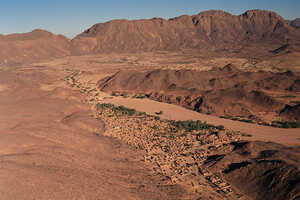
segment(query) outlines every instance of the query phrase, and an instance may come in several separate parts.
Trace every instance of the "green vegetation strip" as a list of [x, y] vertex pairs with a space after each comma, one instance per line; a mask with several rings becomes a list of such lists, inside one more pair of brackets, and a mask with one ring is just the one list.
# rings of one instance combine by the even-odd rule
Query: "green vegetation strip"
[[[300, 121], [272, 121], [272, 123], [264, 123], [266, 122], [258, 123], [259, 124], [265, 126], [270, 126], [278, 128], [300, 128]], [[229, 119], [235, 121], [239, 121], [249, 123], [255, 123], [254, 121], [250, 119], [246, 119], [237, 117], [227, 116], [220, 116], [220, 118]]]
[[271, 125], [271, 126], [275, 127], [284, 128], [300, 128], [300, 121], [273, 121]]
[[182, 130], [182, 129], [189, 132], [194, 130], [199, 131], [197, 130], [213, 129], [215, 128], [219, 130], [223, 130], [225, 129], [224, 126], [220, 125], [221, 126], [216, 126], [209, 124], [208, 123], [199, 121], [200, 120], [194, 121], [190, 120], [182, 121], [175, 121], [171, 120], [170, 123], [179, 129]]
[[100, 110], [107, 108], [108, 108], [112, 109], [115, 113], [119, 113], [123, 115], [127, 115], [132, 116], [136, 114], [137, 113], [135, 109], [131, 109], [123, 106], [117, 106], [117, 107], [112, 104], [97, 104], [97, 109]]
[[[225, 130], [224, 126], [221, 125], [217, 126], [203, 122], [199, 120], [195, 121], [191, 120], [182, 121], [168, 120], [169, 123], [174, 126], [178, 129], [180, 130], [184, 130], [188, 132], [195, 131], [210, 129]], [[137, 116], [145, 115], [154, 117], [156, 121], [161, 119], [157, 116], [148, 115], [144, 112], [138, 112], [134, 109], [128, 108], [124, 106], [116, 106], [112, 104], [108, 104], [104, 103], [105, 104], [97, 104], [97, 109], [101, 111], [104, 109], [110, 109], [116, 114], [118, 114], [132, 116], [136, 115]], [[160, 112], [155, 114], [161, 114], [163, 113], [161, 110]]]

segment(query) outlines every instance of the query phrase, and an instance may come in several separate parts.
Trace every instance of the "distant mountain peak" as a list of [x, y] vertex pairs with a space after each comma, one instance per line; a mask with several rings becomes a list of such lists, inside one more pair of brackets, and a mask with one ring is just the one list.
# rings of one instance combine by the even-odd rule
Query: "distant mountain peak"
[[231, 17], [232, 14], [228, 12], [221, 10], [206, 10], [208, 11], [203, 11], [197, 14], [200, 15], [220, 15], [218, 16], [226, 15], [230, 15]]
[[268, 42], [281, 44], [287, 42], [287, 38], [291, 40], [299, 38], [299, 33], [294, 30], [281, 16], [272, 11], [260, 10], [249, 10], [240, 15], [233, 15], [227, 12], [218, 10], [208, 10], [192, 16], [188, 15], [184, 15], [166, 20], [161, 18], [157, 18], [136, 20], [114, 20], [103, 23], [96, 24], [82, 33], [76, 36], [72, 41], [73, 51], [76, 55], [85, 54], [107, 52], [132, 52], [145, 51], [168, 50], [179, 50], [183, 48], [197, 49], [212, 45], [219, 46], [224, 46], [252, 42]]
[[[264, 51], [268, 53], [287, 52], [292, 52], [290, 47], [285, 49], [283, 44], [292, 44], [296, 47], [299, 42], [300, 45], [300, 30], [292, 27], [298, 27], [299, 19], [289, 22], [274, 12], [263, 10], [249, 10], [240, 15], [233, 15], [227, 12], [219, 10], [208, 10], [195, 15], [184, 15], [169, 19], [158, 18], [134, 20], [121, 19], [113, 20], [103, 23], [98, 23], [92, 26], [71, 40], [61, 35], [56, 35], [45, 30], [41, 29], [36, 29], [31, 32], [20, 34], [0, 35], [0, 43], [2, 49], [6, 49], [0, 55], [0, 62], [10, 56], [12, 61], [16, 63], [28, 62], [49, 57], [58, 57], [68, 55], [82, 55], [100, 53], [114, 53], [123, 52], [128, 53], [156, 51], [180, 51], [184, 49], [203, 50], [212, 52], [219, 51], [223, 52], [230, 50], [236, 50], [235, 52], [247, 51], [240, 47], [252, 46], [259, 47], [263, 46], [271, 49]], [[253, 47], [250, 52], [257, 51]], [[298, 47], [291, 49], [295, 52]]]

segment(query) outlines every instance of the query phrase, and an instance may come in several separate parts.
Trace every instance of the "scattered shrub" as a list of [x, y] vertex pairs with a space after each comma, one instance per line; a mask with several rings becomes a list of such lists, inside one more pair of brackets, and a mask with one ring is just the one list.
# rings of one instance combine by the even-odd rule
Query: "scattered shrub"
[[160, 117], [156, 116], [154, 116], [155, 121], [156, 120], [160, 120]]
[[128, 98], [127, 94], [122, 94], [124, 93], [120, 94], [120, 96], [122, 96], [124, 98]]
[[107, 108], [112, 108], [115, 106], [112, 104], [107, 104], [105, 103], [101, 104], [99, 103], [96, 105], [97, 109], [102, 109], [100, 110]]
[[272, 121], [272, 122], [271, 126], [275, 127], [284, 128], [300, 128], [300, 121]]
[[233, 120], [234, 121], [239, 121], [249, 123], [254, 123], [253, 120], [249, 119], [242, 118], [229, 116], [220, 116], [220, 118], [229, 119]]
[[126, 115], [133, 116], [136, 112], [136, 110], [135, 109], [131, 109], [123, 106], [117, 106], [119, 107], [114, 107], [114, 111], [120, 113], [124, 114], [122, 115]]
[[114, 92], [114, 90], [111, 94], [111, 96], [117, 96], [117, 92]]
[[220, 116], [220, 118], [227, 119], [231, 119], [231, 116]]
[[142, 99], [146, 98], [146, 95], [144, 94], [137, 94], [133, 96], [133, 98]]
[[138, 112], [139, 117], [140, 116], [144, 116], [148, 114], [145, 112]]
[[297, 96], [291, 95], [283, 95], [285, 96], [281, 96], [281, 98], [295, 98]]
[[243, 133], [242, 132], [242, 136], [247, 137], [252, 137], [252, 135], [251, 134]]
[[238, 121], [249, 123], [253, 123], [254, 122], [250, 119], [239, 119]]
[[216, 126], [209, 124], [205, 122], [201, 122], [200, 120], [194, 121], [190, 120], [184, 121], [177, 121], [171, 120], [170, 123], [178, 129], [180, 130], [184, 130], [189, 132], [194, 130], [198, 131], [196, 130], [213, 129], [215, 128], [219, 130], [224, 130], [224, 126]]
[[103, 110], [103, 109], [110, 108], [116, 113], [121, 113], [123, 115], [127, 115], [132, 116], [137, 113], [135, 109], [132, 109], [122, 106], [115, 107], [113, 104], [108, 104], [104, 103], [102, 104], [98, 104], [96, 105], [98, 110], [104, 111]]
[[154, 113], [157, 115], [162, 115], [163, 113], [162, 109], [161, 111], [157, 112]]
[[282, 128], [300, 128], [300, 121], [298, 122], [292, 122], [284, 121], [286, 122], [282, 122], [281, 125]]
[[219, 130], [225, 130], [225, 127], [222, 125], [220, 125], [215, 127]]

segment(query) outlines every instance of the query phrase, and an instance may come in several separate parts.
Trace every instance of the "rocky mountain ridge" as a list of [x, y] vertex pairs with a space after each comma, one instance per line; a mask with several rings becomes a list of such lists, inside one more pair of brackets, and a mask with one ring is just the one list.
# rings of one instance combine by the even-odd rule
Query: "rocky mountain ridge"
[[191, 16], [185, 15], [167, 20], [160, 18], [155, 18], [147, 20], [115, 20], [104, 23], [96, 24], [77, 36], [72, 41], [72, 54], [83, 54], [109, 52], [132, 52], [162, 50], [178, 50], [187, 48], [200, 49], [208, 47], [222, 48], [228, 46], [232, 46], [245, 45], [251, 43], [263, 44], [272, 43], [283, 44], [292, 41], [292, 42], [299, 41], [300, 32], [293, 27], [279, 15], [271, 11], [255, 10], [250, 10], [241, 15], [236, 16], [223, 11], [210, 10]]
[[[250, 10], [240, 15], [235, 15], [222, 11], [210, 10], [192, 16], [186, 15], [166, 20], [161, 18], [134, 20], [114, 20], [103, 23], [96, 24], [71, 40], [61, 35], [55, 35], [49, 32], [41, 30], [35, 30], [29, 33], [5, 35], [0, 35], [0, 64], [5, 65], [15, 65], [71, 55], [83, 55], [101, 53], [116, 53], [123, 52], [128, 53], [162, 51], [180, 51], [186, 49], [192, 49], [198, 51], [202, 54], [206, 52], [226, 53], [229, 49], [241, 56], [249, 55], [256, 54], [258, 50], [263, 54], [271, 50], [287, 44], [294, 46], [300, 46], [300, 30], [296, 28], [289, 22], [274, 12], [261, 10]], [[265, 47], [261, 51], [258, 47]], [[264, 51], [266, 47], [268, 51]]]

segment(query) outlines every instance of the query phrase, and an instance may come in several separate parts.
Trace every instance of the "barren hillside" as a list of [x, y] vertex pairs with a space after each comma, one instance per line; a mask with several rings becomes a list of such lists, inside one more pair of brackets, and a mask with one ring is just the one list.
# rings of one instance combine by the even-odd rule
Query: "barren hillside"
[[222, 50], [230, 48], [248, 48], [248, 45], [260, 45], [262, 44], [271, 46], [275, 44], [285, 44], [286, 42], [299, 43], [300, 32], [289, 24], [280, 16], [274, 12], [259, 10], [250, 10], [241, 15], [236, 16], [226, 12], [210, 10], [191, 16], [186, 15], [167, 20], [160, 18], [155, 18], [147, 20], [115, 20], [104, 23], [96, 24], [72, 40], [72, 50], [73, 54], [84, 54], [108, 52], [132, 52], [162, 50], [178, 50], [186, 48], [201, 49], [209, 47], [210, 50], [215, 49]]
[[61, 35], [55, 35], [49, 32], [42, 30], [35, 30], [28, 33], [21, 34], [17, 34], [5, 35], [0, 36], [0, 65], [17, 65], [19, 64], [36, 62], [36, 61], [67, 56], [70, 55], [70, 41], [65, 37]]
[[[115, 20], [97, 24], [88, 29], [71, 40], [61, 35], [55, 35], [49, 32], [41, 30], [35, 30], [29, 33], [5, 35], [0, 35], [0, 65], [15, 65], [71, 55], [81, 55], [103, 53], [126, 53], [163, 51], [177, 51], [189, 49], [195, 50], [200, 54], [206, 56], [218, 56], [222, 55], [229, 56], [241, 57], [249, 59], [267, 59], [274, 56], [285, 56], [286, 54], [293, 59], [298, 56], [297, 52], [300, 52], [300, 30], [295, 27], [297, 20], [290, 23], [274, 12], [261, 10], [250, 10], [241, 15], [236, 16], [226, 12], [213, 10], [207, 11], [191, 16], [185, 15], [167, 20], [159, 18], [136, 20]], [[281, 59], [290, 59], [285, 57]]]

